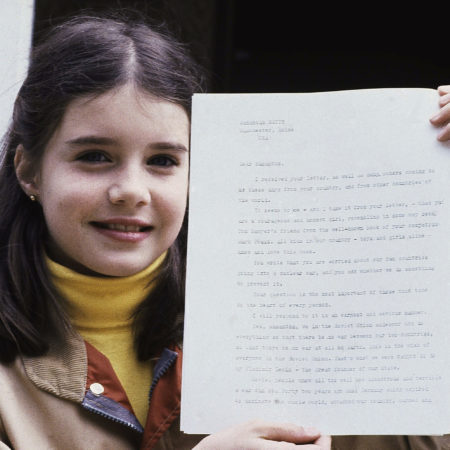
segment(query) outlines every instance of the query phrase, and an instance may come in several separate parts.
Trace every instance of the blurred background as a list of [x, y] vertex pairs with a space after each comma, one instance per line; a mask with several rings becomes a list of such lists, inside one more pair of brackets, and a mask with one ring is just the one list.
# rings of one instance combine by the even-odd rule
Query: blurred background
[[47, 27], [56, 24], [67, 16], [84, 10], [101, 11], [116, 7], [134, 8], [148, 16], [167, 21], [181, 38], [190, 45], [193, 55], [208, 69], [210, 92], [307, 92], [350, 89], [392, 87], [434, 87], [450, 83], [450, 63], [449, 32], [445, 22], [445, 7], [424, 3], [407, 4], [403, 7], [398, 3], [363, 2], [355, 3], [336, 2], [326, 6], [324, 2], [308, 3], [297, 0], [268, 2], [256, 0], [35, 0], [34, 40]]

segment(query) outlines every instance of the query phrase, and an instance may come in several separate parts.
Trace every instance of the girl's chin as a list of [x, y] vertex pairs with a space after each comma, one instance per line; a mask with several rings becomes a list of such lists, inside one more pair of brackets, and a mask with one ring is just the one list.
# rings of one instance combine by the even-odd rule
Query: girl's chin
[[49, 254], [50, 258], [57, 263], [62, 265], [80, 274], [96, 277], [128, 277], [136, 274], [147, 268], [151, 263], [151, 261], [145, 261], [140, 264], [136, 264], [136, 258], [133, 258], [133, 262], [123, 261], [121, 264], [117, 257], [111, 264], [105, 263], [98, 264], [95, 262], [85, 265], [79, 262], [65, 258], [56, 258]]
[[54, 243], [48, 242], [46, 247], [46, 251], [49, 258], [58, 263], [74, 271], [84, 275], [99, 277], [126, 277], [134, 275], [144, 270], [152, 264], [166, 249], [161, 246], [156, 247], [151, 245], [143, 246], [130, 246], [133, 248], [108, 249], [101, 245], [91, 242], [90, 248], [87, 244], [81, 249], [70, 256], [67, 251], [64, 251]]

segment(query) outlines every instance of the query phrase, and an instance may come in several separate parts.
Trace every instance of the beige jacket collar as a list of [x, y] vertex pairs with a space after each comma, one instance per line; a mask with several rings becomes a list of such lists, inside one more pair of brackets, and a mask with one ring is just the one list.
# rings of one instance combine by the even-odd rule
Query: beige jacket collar
[[81, 403], [85, 395], [85, 391], [87, 372], [87, 357], [85, 345], [82, 337], [74, 332], [69, 332], [65, 341], [51, 344], [50, 348], [46, 355], [37, 357], [23, 357], [23, 363], [27, 374], [30, 380], [38, 387], [43, 390], [62, 398], [76, 402]]

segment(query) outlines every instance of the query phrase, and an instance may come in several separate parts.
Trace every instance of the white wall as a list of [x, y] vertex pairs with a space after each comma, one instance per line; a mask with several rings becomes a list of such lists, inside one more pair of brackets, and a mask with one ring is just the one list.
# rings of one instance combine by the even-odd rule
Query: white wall
[[8, 126], [15, 97], [26, 74], [31, 43], [34, 12], [34, 0], [0, 0], [0, 114], [0, 135], [2, 137]]

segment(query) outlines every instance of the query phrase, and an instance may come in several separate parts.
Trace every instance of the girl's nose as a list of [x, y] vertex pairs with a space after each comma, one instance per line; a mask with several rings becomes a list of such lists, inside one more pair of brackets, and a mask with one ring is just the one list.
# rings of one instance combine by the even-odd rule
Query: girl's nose
[[113, 180], [108, 190], [108, 198], [111, 203], [117, 205], [124, 205], [133, 207], [138, 206], [143, 206], [149, 204], [151, 200], [151, 195], [149, 186], [145, 182], [144, 178], [141, 174], [128, 172]]

